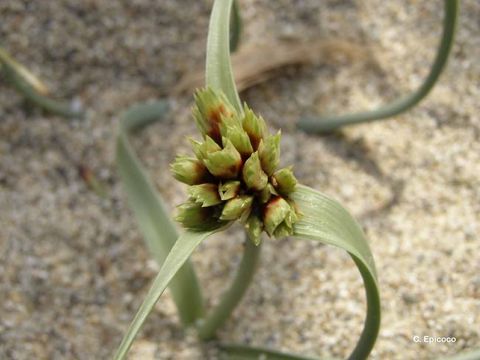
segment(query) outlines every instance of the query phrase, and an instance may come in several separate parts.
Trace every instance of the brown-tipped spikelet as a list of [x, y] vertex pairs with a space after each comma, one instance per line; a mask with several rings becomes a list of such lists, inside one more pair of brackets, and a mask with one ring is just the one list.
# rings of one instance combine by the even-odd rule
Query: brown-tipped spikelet
[[277, 169], [279, 163], [281, 134], [269, 135], [264, 120], [256, 115], [245, 105], [243, 114], [238, 114], [224, 95], [211, 89], [204, 89], [196, 92], [193, 112], [196, 123], [203, 137], [203, 141], [190, 140], [196, 157], [178, 157], [171, 167], [175, 178], [189, 185], [188, 193], [189, 197], [188, 201], [178, 207], [177, 221], [190, 230], [207, 230], [220, 227], [238, 219], [243, 223], [251, 240], [257, 245], [261, 243], [261, 234], [264, 230], [269, 236], [280, 237], [291, 235], [293, 231], [293, 226], [299, 215], [293, 202], [289, 196], [295, 189], [296, 181], [291, 168]]

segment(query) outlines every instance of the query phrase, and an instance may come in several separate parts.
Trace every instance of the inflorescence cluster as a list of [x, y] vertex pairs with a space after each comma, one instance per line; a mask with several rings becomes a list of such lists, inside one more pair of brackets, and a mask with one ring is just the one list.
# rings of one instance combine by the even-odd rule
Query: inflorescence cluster
[[263, 118], [255, 115], [245, 104], [242, 113], [237, 112], [224, 95], [208, 88], [196, 91], [193, 113], [197, 125], [203, 137], [203, 142], [190, 140], [196, 157], [179, 156], [171, 166], [174, 178], [188, 185], [189, 200], [178, 207], [178, 214], [176, 218], [184, 227], [193, 230], [209, 230], [224, 226], [238, 219], [243, 223], [251, 240], [258, 245], [261, 240], [261, 234], [263, 230], [270, 236], [279, 237], [291, 235], [293, 231], [293, 225], [298, 219], [299, 213], [289, 196], [294, 190], [297, 182], [290, 167], [277, 170], [279, 163], [281, 133], [269, 135]]

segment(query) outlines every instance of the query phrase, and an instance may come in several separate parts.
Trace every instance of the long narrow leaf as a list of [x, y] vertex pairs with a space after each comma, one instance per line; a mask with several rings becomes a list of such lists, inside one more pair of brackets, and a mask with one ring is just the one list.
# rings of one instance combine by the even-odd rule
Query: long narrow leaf
[[303, 214], [302, 218], [295, 226], [295, 235], [299, 237], [318, 241], [344, 249], [351, 255], [359, 270], [363, 279], [367, 298], [367, 313], [363, 333], [349, 359], [362, 359], [366, 358], [374, 346], [380, 327], [380, 299], [374, 260], [367, 241], [360, 227], [351, 215], [337, 202], [317, 191], [304, 186], [299, 186], [293, 197]]
[[314, 132], [319, 133], [332, 131], [343, 126], [348, 125], [379, 120], [395, 116], [407, 110], [416, 105], [429, 94], [432, 89], [439, 78], [447, 62], [454, 41], [454, 37], [458, 14], [459, 0], [444, 0], [444, 11], [443, 32], [436, 56], [429, 73], [425, 80], [417, 90], [412, 93], [374, 110], [343, 115], [317, 118], [311, 117], [305, 117], [301, 119], [298, 124], [299, 128], [309, 132]]
[[[120, 129], [117, 141], [117, 166], [131, 205], [147, 245], [157, 262], [161, 267], [178, 236], [176, 229], [169, 216], [161, 197], [155, 189], [141, 165], [128, 141], [128, 133], [162, 118], [167, 109], [167, 103], [163, 101], [151, 104], [139, 105], [131, 108], [122, 116]], [[186, 262], [169, 285], [181, 319], [185, 326], [194, 323], [203, 313], [203, 302], [200, 287], [190, 262]]]
[[235, 107], [237, 111], [241, 113], [242, 109], [239, 97], [234, 80], [231, 64], [229, 38], [230, 40], [229, 27], [233, 0], [216, 0], [213, 7], [210, 20], [207, 44], [206, 71], [206, 85], [216, 90], [223, 91], [229, 100]]
[[124, 359], [134, 339], [147, 317], [162, 294], [180, 268], [188, 259], [198, 245], [206, 238], [216, 231], [209, 232], [186, 232], [180, 236], [168, 255], [144, 300], [128, 329], [113, 359], [117, 360]]
[[[349, 359], [355, 360], [367, 358], [376, 340], [380, 325], [380, 301], [374, 260], [362, 230], [353, 218], [340, 204], [321, 193], [305, 186], [298, 186], [292, 197], [302, 213], [302, 219], [294, 225], [294, 232], [296, 237], [319, 241], [346, 250], [352, 257], [360, 272], [363, 279], [367, 298], [367, 314], [363, 332], [356, 346]], [[312, 358], [304, 357], [299, 355], [285, 354], [266, 349], [235, 345], [224, 345], [223, 347], [228, 359], [257, 359], [261, 356], [265, 359], [278, 359], [309, 360]]]

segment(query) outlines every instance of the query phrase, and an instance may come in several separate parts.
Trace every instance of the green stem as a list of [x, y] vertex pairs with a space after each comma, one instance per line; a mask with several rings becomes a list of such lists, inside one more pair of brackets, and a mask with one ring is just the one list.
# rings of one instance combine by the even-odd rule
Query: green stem
[[375, 110], [343, 115], [339, 116], [323, 117], [319, 118], [307, 117], [300, 119], [298, 126], [302, 130], [319, 133], [332, 131], [343, 126], [378, 120], [398, 115], [419, 103], [422, 99], [426, 97], [433, 87], [441, 74], [447, 62], [453, 43], [458, 11], [458, 0], [444, 0], [444, 11], [443, 32], [441, 41], [433, 64], [427, 77], [421, 86], [413, 93]]
[[208, 340], [215, 336], [216, 330], [224, 324], [243, 297], [253, 278], [259, 260], [261, 245], [257, 246], [252, 243], [247, 237], [245, 241], [243, 256], [234, 279], [229, 289], [224, 294], [220, 302], [198, 326], [198, 331], [199, 337], [203, 340]]
[[[238, 92], [235, 83], [231, 65], [230, 50], [237, 45], [231, 43], [230, 28], [233, 28], [233, 37], [239, 36], [240, 20], [236, 0], [215, 0], [210, 20], [207, 44], [206, 69], [206, 86], [224, 93], [239, 113], [243, 112]], [[254, 245], [247, 237], [242, 259], [232, 284], [219, 303], [204, 320], [200, 321], [198, 327], [199, 337], [205, 340], [213, 337], [217, 329], [226, 321], [240, 301], [252, 280], [259, 257], [260, 247]]]

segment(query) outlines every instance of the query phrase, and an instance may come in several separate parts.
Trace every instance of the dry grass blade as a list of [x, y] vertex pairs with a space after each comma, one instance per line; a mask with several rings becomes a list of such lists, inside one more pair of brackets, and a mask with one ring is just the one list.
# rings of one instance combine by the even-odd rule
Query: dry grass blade
[[[336, 39], [322, 40], [314, 42], [305, 42], [301, 43], [284, 40], [271, 41], [261, 45], [257, 44], [242, 46], [232, 57], [232, 65], [235, 70], [234, 76], [238, 91], [243, 91], [251, 87], [274, 77], [279, 70], [287, 66], [298, 65], [308, 65], [316, 63], [334, 63], [357, 60], [367, 61], [368, 48], [355, 44], [348, 40]], [[184, 76], [173, 90], [173, 95], [178, 95], [191, 92], [205, 83], [204, 70], [203, 66]]]
[[42, 82], [42, 81], [23, 65], [19, 63], [8, 54], [4, 49], [0, 47], [0, 64], [3, 63], [3, 66], [11, 68], [19, 77], [29, 85], [36, 91], [41, 95], [45, 96], [50, 95], [50, 91], [46, 84]]
[[49, 98], [49, 90], [45, 84], [31, 72], [12, 57], [0, 46], [0, 71], [4, 74], [7, 81], [11, 83], [16, 89], [19, 92], [27, 99], [38, 106], [52, 113], [68, 118], [82, 118], [84, 114], [83, 113], [79, 106], [72, 103], [65, 103]]

